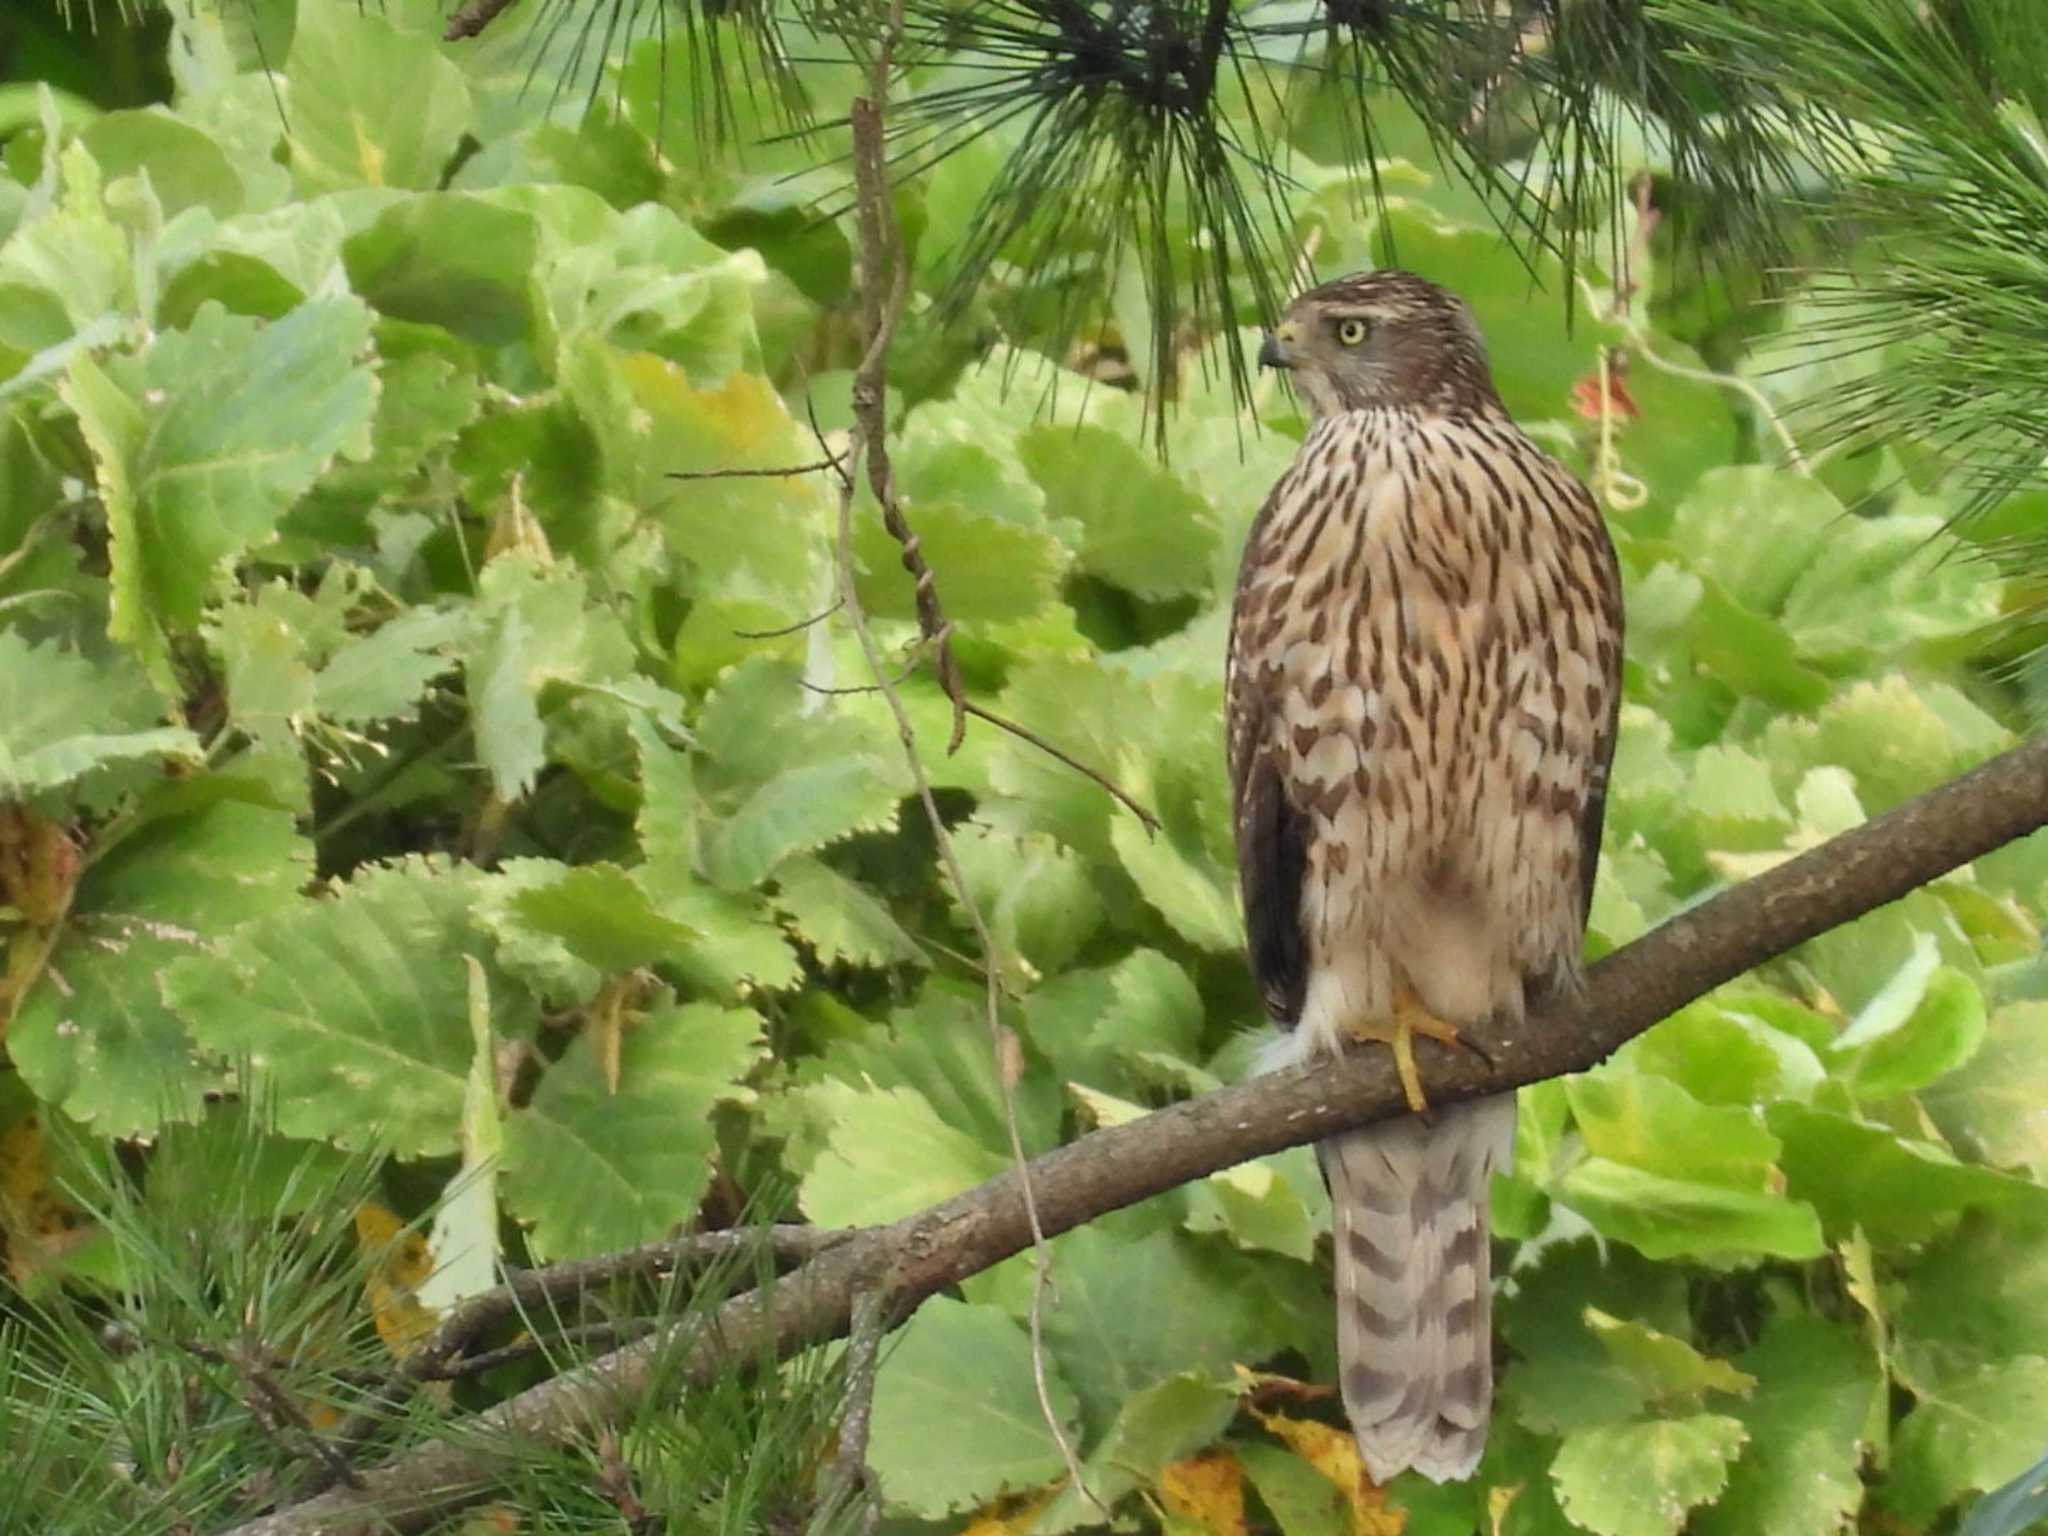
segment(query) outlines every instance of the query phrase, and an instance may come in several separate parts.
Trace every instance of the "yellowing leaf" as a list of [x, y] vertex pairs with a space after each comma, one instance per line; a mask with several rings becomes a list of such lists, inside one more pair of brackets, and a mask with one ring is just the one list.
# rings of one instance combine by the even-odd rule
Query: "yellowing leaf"
[[358, 1244], [372, 1260], [372, 1270], [364, 1288], [377, 1331], [394, 1358], [402, 1359], [413, 1353], [433, 1330], [437, 1320], [435, 1314], [418, 1300], [417, 1289], [434, 1270], [432, 1255], [426, 1240], [386, 1207], [368, 1201], [356, 1211], [355, 1222]]
[[42, 1271], [91, 1234], [94, 1229], [79, 1225], [79, 1212], [59, 1195], [52, 1181], [50, 1161], [40, 1122], [29, 1116], [0, 1134], [0, 1238], [4, 1238], [8, 1276], [16, 1287], [27, 1290]]
[[1243, 1467], [1231, 1451], [1218, 1450], [1167, 1465], [1159, 1474], [1158, 1491], [1161, 1502], [1172, 1514], [1196, 1523], [1216, 1536], [1244, 1536], [1246, 1529]]
[[1405, 1525], [1405, 1514], [1390, 1508], [1364, 1468], [1353, 1433], [1315, 1421], [1296, 1419], [1251, 1407], [1251, 1412], [1265, 1427], [1344, 1494], [1350, 1506], [1352, 1536], [1399, 1536]]

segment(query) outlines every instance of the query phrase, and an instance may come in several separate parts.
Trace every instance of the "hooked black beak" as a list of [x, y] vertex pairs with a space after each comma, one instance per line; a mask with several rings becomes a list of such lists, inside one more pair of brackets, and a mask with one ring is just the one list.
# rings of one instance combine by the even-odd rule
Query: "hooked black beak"
[[1292, 358], [1284, 341], [1271, 331], [1265, 333], [1257, 357], [1258, 364], [1263, 367], [1282, 368], [1292, 368]]

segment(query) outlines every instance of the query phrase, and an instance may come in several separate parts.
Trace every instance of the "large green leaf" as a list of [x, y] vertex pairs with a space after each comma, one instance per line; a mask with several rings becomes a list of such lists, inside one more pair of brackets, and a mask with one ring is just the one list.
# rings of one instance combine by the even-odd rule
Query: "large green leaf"
[[1595, 1426], [1573, 1431], [1562, 1443], [1551, 1471], [1560, 1505], [1575, 1524], [1597, 1536], [1676, 1536], [1691, 1509], [1718, 1496], [1727, 1482], [1729, 1465], [1748, 1436], [1740, 1421], [1717, 1413], [1680, 1418]]
[[529, 1104], [505, 1117], [505, 1196], [509, 1211], [532, 1225], [536, 1250], [551, 1259], [589, 1256], [647, 1242], [692, 1219], [713, 1174], [715, 1145], [711, 1111], [719, 1101], [750, 1096], [739, 1082], [762, 1057], [761, 1018], [749, 1011], [690, 1004], [664, 1007], [630, 1023], [619, 1046], [616, 1088], [608, 1084], [594, 1037], [587, 1033], [547, 1069]]
[[1841, 1529], [1862, 1503], [1862, 1436], [1881, 1385], [1877, 1362], [1867, 1341], [1850, 1327], [1812, 1316], [1774, 1317], [1758, 1342], [1738, 1362], [1759, 1383], [1751, 1400], [1729, 1407], [1748, 1434], [1723, 1496], [1693, 1519], [1701, 1536], [1818, 1536]]
[[191, 761], [199, 755], [199, 739], [183, 727], [159, 726], [160, 704], [136, 670], [116, 657], [97, 663], [50, 645], [32, 646], [17, 633], [0, 629], [0, 802], [23, 799], [73, 782], [107, 764], [163, 758]]
[[[493, 947], [471, 919], [476, 876], [459, 868], [417, 860], [363, 870], [328, 897], [287, 902], [234, 935], [217, 956], [182, 961], [164, 977], [165, 996], [202, 1045], [234, 1059], [246, 1059], [275, 1096], [281, 1132], [348, 1145], [379, 1145], [411, 1157], [455, 1151], [472, 1048], [464, 955], [488, 960]], [[495, 966], [487, 966], [495, 1032], [503, 1040], [530, 1034], [536, 1012], [530, 996]]]
[[1899, 1425], [1883, 1501], [1907, 1520], [1922, 1523], [1967, 1493], [1992, 1490], [2035, 1463], [2048, 1439], [2048, 1358], [2031, 1353], [1985, 1365], [1946, 1381], [1938, 1395], [1926, 1397]]
[[367, 452], [375, 378], [357, 359], [369, 336], [369, 312], [353, 297], [311, 299], [271, 325], [203, 306], [187, 330], [163, 333], [137, 366], [115, 358], [104, 371], [83, 357], [75, 359], [64, 389], [92, 448], [109, 512], [115, 636], [153, 655], [157, 625], [178, 633], [193, 628], [223, 561], [266, 539], [286, 510], [338, 451]]
[[289, 120], [292, 161], [302, 186], [310, 191], [357, 187], [428, 189], [437, 185], [470, 119], [470, 92], [462, 74], [427, 37], [405, 34], [376, 11], [362, 10], [342, 0], [309, 0], [299, 7], [287, 71], [292, 81]]
[[[886, 1503], [908, 1514], [931, 1520], [1045, 1483], [1062, 1472], [1064, 1464], [1043, 1415], [1035, 1388], [1029, 1342], [1022, 1327], [997, 1309], [938, 1297], [926, 1302], [888, 1350], [875, 1385], [868, 1452]], [[1073, 1395], [1048, 1364], [1048, 1385], [1054, 1410], [1070, 1437], [1073, 1432]]]
[[188, 814], [150, 822], [110, 849], [84, 874], [46, 972], [24, 1001], [8, 1032], [8, 1054], [38, 1097], [108, 1134], [146, 1133], [166, 1119], [191, 1118], [203, 1090], [220, 1082], [220, 1062], [199, 1055], [172, 998], [172, 975], [183, 964], [220, 977], [227, 967], [212, 951], [230, 948], [236, 932], [296, 901], [294, 892], [311, 874], [311, 847], [296, 833], [289, 813], [219, 798]]

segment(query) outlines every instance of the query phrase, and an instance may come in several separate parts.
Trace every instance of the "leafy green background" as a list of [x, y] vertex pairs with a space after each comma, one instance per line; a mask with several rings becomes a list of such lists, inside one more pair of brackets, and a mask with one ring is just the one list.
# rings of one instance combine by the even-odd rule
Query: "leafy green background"
[[[888, 716], [841, 622], [787, 628], [831, 605], [834, 490], [823, 475], [674, 479], [677, 472], [801, 465], [847, 417], [853, 265], [828, 126], [808, 144], [717, 139], [642, 42], [593, 106], [529, 89], [516, 40], [443, 46], [430, 4], [272, 6], [291, 131], [245, 32], [202, 7], [175, 22], [173, 104], [41, 115], [6, 140], [0, 209], [0, 809], [10, 944], [1, 1122], [144, 1144], [234, 1088], [273, 1096], [280, 1137], [383, 1152], [389, 1198], [416, 1210], [458, 1175], [475, 1054], [468, 959], [478, 963], [502, 1119], [501, 1242], [522, 1263], [600, 1253], [737, 1210], [782, 1180], [819, 1224], [883, 1222], [973, 1185], [1009, 1161], [972, 930], [943, 879]], [[2048, 1430], [2048, 979], [2038, 959], [2048, 847], [2038, 838], [1996, 854], [1693, 1004], [1593, 1072], [1523, 1093], [1518, 1168], [1496, 1192], [1504, 1370], [1492, 1449], [1469, 1487], [1393, 1487], [1389, 1517], [1417, 1533], [1922, 1531], [2038, 1459]], [[966, 877], [989, 920], [1026, 1151], [1242, 1074], [1259, 1009], [1242, 967], [1220, 737], [1220, 645], [1238, 545], [1302, 424], [1271, 383], [1242, 411], [1209, 337], [1191, 341], [1161, 456], [1113, 367], [1145, 329], [1051, 358], [1034, 323], [1065, 276], [1015, 270], [950, 329], [920, 291], [893, 360], [896, 480], [937, 576], [972, 693], [1113, 778], [1162, 820], [1155, 838], [1086, 778], [981, 722], [946, 756], [947, 705], [923, 671], [903, 687]], [[2016, 741], [2032, 702], [1979, 643], [2008, 594], [1950, 533], [1944, 491], [1887, 447], [1781, 468], [1769, 422], [1815, 383], [1770, 343], [1799, 301], [1728, 328], [1698, 262], [1619, 209], [1611, 230], [1634, 251], [1631, 319], [1597, 268], [1573, 307], [1548, 259], [1527, 272], [1420, 144], [1394, 140], [1385, 212], [1362, 213], [1361, 177], [1311, 160], [1327, 133], [1301, 122], [1295, 227], [1328, 277], [1384, 248], [1472, 299], [1518, 418], [1605, 493], [1629, 591], [1628, 689], [1592, 925], [1596, 953]], [[1220, 1446], [1250, 1475], [1255, 1518], [1292, 1536], [1340, 1529], [1245, 1412], [1239, 1365], [1330, 1381], [1326, 1201], [1305, 1150], [1232, 1170], [1055, 1240], [1044, 1355], [1049, 1398], [1105, 1501], [1142, 1523], [1166, 1468]], [[1072, 1494], [1038, 1507], [1063, 1474], [1031, 1379], [1028, 1258], [925, 1306], [884, 1364], [870, 1451], [896, 1529], [958, 1525], [1008, 1495], [1048, 1533], [1101, 1520]], [[929, 281], [1011, 129], [902, 189]], [[860, 592], [893, 656], [913, 636], [909, 584], [867, 504], [859, 507]], [[1632, 404], [1600, 472], [1599, 349], [1626, 359]], [[827, 121], [858, 79], [817, 36], [803, 78]], [[43, 1274], [20, 1202], [6, 1205], [14, 1284]], [[1103, 300], [1140, 319], [1122, 273]]]

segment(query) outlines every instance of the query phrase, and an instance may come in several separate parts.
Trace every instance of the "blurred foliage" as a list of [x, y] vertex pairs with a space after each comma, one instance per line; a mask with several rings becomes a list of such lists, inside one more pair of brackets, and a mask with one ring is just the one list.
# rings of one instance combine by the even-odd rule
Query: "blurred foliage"
[[[601, 1253], [688, 1223], [727, 1225], [777, 1187], [821, 1225], [889, 1220], [1006, 1165], [1002, 1094], [980, 1007], [983, 962], [1001, 977], [1028, 1150], [1242, 1074], [1260, 1010], [1242, 967], [1220, 740], [1220, 655], [1238, 545], [1302, 426], [1270, 380], [1233, 393], [1229, 327], [1150, 303], [1143, 268], [1101, 266], [1101, 220], [1037, 224], [964, 289], [955, 254], [990, 232], [985, 190], [1040, 129], [1019, 115], [904, 178], [917, 286], [891, 368], [894, 465], [976, 695], [1114, 778], [1162, 819], [1158, 837], [1060, 762], [980, 724], [946, 757], [947, 703], [921, 674], [903, 691], [996, 953], [983, 957], [941, 874], [888, 716], [850, 636], [830, 608], [835, 487], [818, 472], [678, 479], [676, 473], [804, 466], [844, 421], [857, 348], [839, 130], [862, 39], [786, 21], [784, 87], [704, 105], [708, 55], [643, 34], [593, 93], [574, 30], [446, 44], [429, 0], [303, 0], [246, 11], [178, 13], [169, 108], [35, 102], [5, 140], [0, 212], [0, 1009], [0, 1207], [10, 1307], [133, 1308], [188, 1275], [163, 1337], [205, 1341], [204, 1300], [244, 1292], [121, 1235], [185, 1219], [178, 1152], [244, 1093], [276, 1106], [256, 1138], [269, 1160], [368, 1170], [311, 1203], [322, 1222], [374, 1207], [418, 1238], [402, 1274], [278, 1281], [293, 1313], [257, 1329], [272, 1350], [318, 1322], [365, 1371], [469, 1286], [414, 1294], [419, 1277]], [[2048, 1437], [2048, 977], [2039, 960], [2048, 846], [2036, 838], [1983, 860], [1692, 1005], [1593, 1072], [1523, 1093], [1518, 1170], [1497, 1185], [1505, 1369], [1489, 1458], [1467, 1486], [1369, 1488], [1333, 1427], [1325, 1198], [1304, 1149], [1230, 1170], [1056, 1240], [1047, 1389], [1105, 1502], [1147, 1529], [1558, 1533], [1925, 1531], [2034, 1463]], [[1345, 164], [1350, 108], [1308, 89], [1278, 118], [1227, 92], [1221, 109], [1295, 168], [1252, 232], [1330, 277], [1391, 253], [1473, 301], [1511, 409], [1602, 497], [1629, 583], [1628, 690], [1591, 929], [1596, 952], [2001, 750], [2040, 702], [1984, 635], [2032, 592], [1973, 557], [2009, 527], [1952, 521], [1976, 493], [1902, 430], [1848, 441], [1807, 403], [1881, 367], [1813, 322], [1837, 287], [1730, 262], [1724, 206], [1658, 134], [1622, 135], [1580, 264], [1509, 245], [1429, 124], [1374, 96], [1374, 164]], [[1061, 1479], [1028, 1358], [1029, 1262], [1012, 1260], [919, 1313], [883, 1365], [871, 1451], [894, 1531], [1057, 1532], [1101, 1523]], [[306, 1459], [241, 1416], [201, 1457], [120, 1456], [140, 1531], [219, 1528]], [[530, 1529], [586, 1529], [619, 1515], [588, 1459], [535, 1472]], [[859, 591], [895, 655], [915, 634], [895, 546], [861, 518]], [[13, 1335], [12, 1445], [79, 1373]], [[59, 1437], [25, 1514], [61, 1526], [78, 1447]], [[974, 64], [930, 39], [908, 88], [939, 91]], [[680, 1430], [634, 1463], [682, 1500]], [[150, 1433], [201, 1444], [152, 1375]], [[466, 1408], [531, 1381], [531, 1365], [464, 1384]], [[749, 57], [731, 19], [697, 14], [697, 31]], [[782, 137], [792, 79], [817, 127]], [[1173, 409], [1153, 419], [1133, 383], [1165, 379]], [[446, 1431], [431, 1400], [394, 1435]], [[333, 1382], [292, 1379], [310, 1417]], [[207, 1411], [249, 1400], [230, 1371]]]

